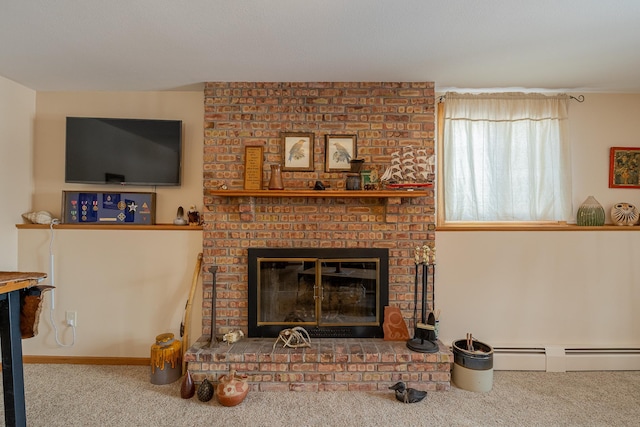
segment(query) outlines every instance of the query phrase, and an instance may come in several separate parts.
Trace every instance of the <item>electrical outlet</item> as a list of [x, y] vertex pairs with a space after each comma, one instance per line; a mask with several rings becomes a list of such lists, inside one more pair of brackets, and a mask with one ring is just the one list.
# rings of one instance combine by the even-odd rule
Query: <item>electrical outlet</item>
[[77, 312], [75, 311], [66, 311], [66, 324], [69, 326], [77, 326]]

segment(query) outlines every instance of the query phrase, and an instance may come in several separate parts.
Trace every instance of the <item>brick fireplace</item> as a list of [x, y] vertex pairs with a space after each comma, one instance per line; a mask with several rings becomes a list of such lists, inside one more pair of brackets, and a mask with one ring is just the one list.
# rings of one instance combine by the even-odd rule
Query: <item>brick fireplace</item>
[[[381, 174], [395, 150], [408, 146], [426, 149], [430, 155], [434, 152], [435, 124], [435, 98], [433, 82], [267, 82], [210, 82], [205, 84], [204, 121], [204, 224], [203, 259], [206, 272], [212, 264], [216, 266], [216, 325], [218, 333], [234, 329], [248, 330], [248, 248], [380, 248], [388, 251], [388, 304], [399, 308], [412, 331], [414, 287], [414, 247], [435, 241], [435, 204], [433, 191], [429, 190], [419, 197], [326, 197], [241, 195], [227, 196], [218, 193], [221, 187], [236, 191], [243, 189], [244, 151], [246, 145], [264, 146], [263, 188], [267, 188], [271, 164], [282, 162], [281, 132], [309, 132], [313, 134], [313, 171], [283, 171], [282, 178], [285, 190], [307, 190], [319, 179], [331, 190], [345, 189], [345, 172], [324, 172], [325, 135], [356, 135], [357, 157], [365, 160], [364, 170], [378, 169]], [[272, 352], [273, 339], [253, 338], [213, 351], [203, 342], [211, 333], [212, 274], [203, 275], [203, 337], [186, 356], [196, 379], [227, 370], [230, 363], [262, 383], [260, 389], [358, 389], [369, 389], [402, 378], [408, 381], [433, 381], [429, 389], [448, 389], [450, 352], [441, 346], [441, 353], [425, 355], [406, 350], [405, 344], [378, 340], [360, 341], [321, 340], [314, 349]]]

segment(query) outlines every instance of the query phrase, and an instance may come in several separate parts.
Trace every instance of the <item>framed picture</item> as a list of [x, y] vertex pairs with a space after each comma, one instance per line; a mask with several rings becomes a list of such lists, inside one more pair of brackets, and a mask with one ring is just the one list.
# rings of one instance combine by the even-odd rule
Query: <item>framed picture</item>
[[356, 139], [356, 135], [325, 135], [325, 172], [333, 172], [350, 171], [350, 160], [355, 159], [357, 154]]
[[313, 158], [314, 133], [298, 133], [288, 132], [286, 133], [281, 133], [281, 140], [283, 156], [283, 165], [282, 170], [287, 171], [314, 171]]
[[609, 187], [610, 188], [640, 188], [640, 147], [611, 147], [610, 152]]

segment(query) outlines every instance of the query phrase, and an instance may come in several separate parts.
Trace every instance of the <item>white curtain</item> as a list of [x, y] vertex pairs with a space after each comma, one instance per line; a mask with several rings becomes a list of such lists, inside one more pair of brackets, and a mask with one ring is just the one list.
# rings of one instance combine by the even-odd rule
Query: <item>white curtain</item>
[[445, 97], [443, 166], [445, 221], [567, 221], [572, 217], [571, 196], [571, 170], [570, 149], [567, 136], [568, 106], [570, 99], [568, 95], [547, 96], [540, 94], [508, 93], [490, 94], [469, 94], [447, 93]]

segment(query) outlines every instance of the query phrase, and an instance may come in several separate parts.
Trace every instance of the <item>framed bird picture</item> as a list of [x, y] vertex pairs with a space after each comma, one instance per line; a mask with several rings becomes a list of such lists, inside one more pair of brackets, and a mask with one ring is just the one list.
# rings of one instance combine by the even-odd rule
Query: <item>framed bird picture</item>
[[314, 134], [310, 132], [306, 133], [283, 132], [281, 135], [281, 140], [283, 156], [283, 171], [314, 171], [313, 156]]
[[357, 139], [356, 135], [325, 135], [325, 172], [335, 172], [350, 171], [351, 167], [350, 161], [355, 158], [357, 153], [356, 140]]

